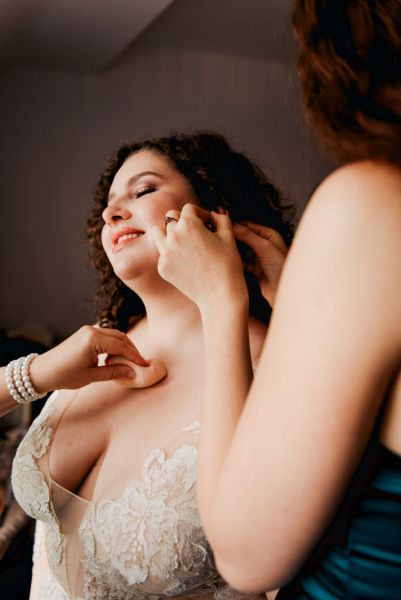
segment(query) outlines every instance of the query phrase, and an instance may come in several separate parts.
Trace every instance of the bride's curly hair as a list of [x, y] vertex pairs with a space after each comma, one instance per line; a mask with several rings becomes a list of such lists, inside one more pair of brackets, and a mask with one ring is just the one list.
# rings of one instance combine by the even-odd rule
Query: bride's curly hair
[[[101, 243], [101, 233], [103, 225], [102, 213], [107, 205], [109, 191], [116, 173], [129, 157], [142, 150], [150, 150], [162, 156], [189, 181], [201, 205], [208, 210], [216, 210], [219, 205], [227, 209], [232, 221], [249, 220], [271, 227], [279, 232], [289, 247], [293, 234], [293, 220], [295, 212], [293, 206], [283, 202], [282, 194], [260, 169], [243, 154], [235, 151], [223, 136], [213, 132], [203, 131], [192, 134], [176, 133], [171, 135], [123, 145], [115, 152], [100, 177], [94, 196], [94, 206], [88, 220], [86, 229], [92, 265], [99, 271], [99, 283], [95, 300], [96, 318], [101, 325], [127, 331], [132, 317], [146, 314], [142, 300], [116, 276]], [[245, 270], [250, 300], [250, 313], [267, 324], [270, 314], [269, 306], [261, 295], [256, 277]], [[253, 254], [245, 244], [237, 243], [245, 264], [252, 262]]]
[[379, 159], [401, 166], [401, 0], [303, 0], [295, 0], [293, 24], [299, 46], [298, 69], [302, 85], [304, 102], [307, 118], [333, 156], [342, 163], [366, 159]]

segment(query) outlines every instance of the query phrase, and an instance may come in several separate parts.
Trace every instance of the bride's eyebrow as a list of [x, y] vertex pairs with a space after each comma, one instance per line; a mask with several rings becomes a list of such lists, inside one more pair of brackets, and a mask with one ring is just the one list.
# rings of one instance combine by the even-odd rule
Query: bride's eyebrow
[[[153, 171], [143, 171], [130, 177], [126, 184], [126, 189], [128, 189], [141, 178], [144, 176], [151, 175], [157, 177], [161, 179], [165, 178], [160, 174]], [[108, 203], [114, 196], [115, 198], [115, 193], [111, 193], [108, 197]]]

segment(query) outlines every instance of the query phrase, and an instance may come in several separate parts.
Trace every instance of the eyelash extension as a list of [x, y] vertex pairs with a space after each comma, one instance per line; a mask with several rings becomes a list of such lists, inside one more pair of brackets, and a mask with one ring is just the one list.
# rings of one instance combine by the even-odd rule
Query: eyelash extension
[[139, 198], [146, 194], [154, 192], [156, 188], [154, 186], [150, 185], [146, 186], [144, 186], [135, 191], [134, 196], [135, 198]]

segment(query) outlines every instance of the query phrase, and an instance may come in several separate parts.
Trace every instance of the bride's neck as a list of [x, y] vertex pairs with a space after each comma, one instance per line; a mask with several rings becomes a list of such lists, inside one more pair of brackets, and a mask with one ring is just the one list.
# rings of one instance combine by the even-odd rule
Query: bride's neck
[[202, 339], [202, 325], [199, 310], [195, 304], [175, 288], [163, 281], [161, 285], [152, 287], [151, 289], [141, 290], [140, 296], [145, 306], [146, 316], [135, 323], [131, 331], [133, 342], [138, 345], [138, 349], [147, 357], [165, 359], [169, 358], [174, 360], [184, 357], [189, 348], [195, 340], [201, 352], [201, 344], [197, 341]]

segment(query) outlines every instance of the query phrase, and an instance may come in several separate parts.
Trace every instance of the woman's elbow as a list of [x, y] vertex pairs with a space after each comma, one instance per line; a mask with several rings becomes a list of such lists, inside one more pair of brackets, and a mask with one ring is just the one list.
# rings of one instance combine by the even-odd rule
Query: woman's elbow
[[251, 537], [250, 532], [231, 520], [227, 523], [227, 514], [220, 514], [211, 519], [209, 512], [208, 519], [204, 519], [205, 532], [213, 551], [216, 567], [225, 581], [232, 587], [240, 592], [257, 593], [273, 590], [286, 584], [293, 578], [303, 563], [304, 554], [299, 544], [288, 542], [288, 536], [273, 530], [268, 544], [261, 544], [259, 531]]
[[215, 553], [215, 561], [217, 569], [227, 583], [236, 590], [246, 593], [261, 593], [281, 587], [289, 582], [294, 576], [297, 570], [272, 559], [261, 561], [256, 558], [250, 560], [245, 551], [240, 559], [234, 561], [232, 556], [229, 560]]

